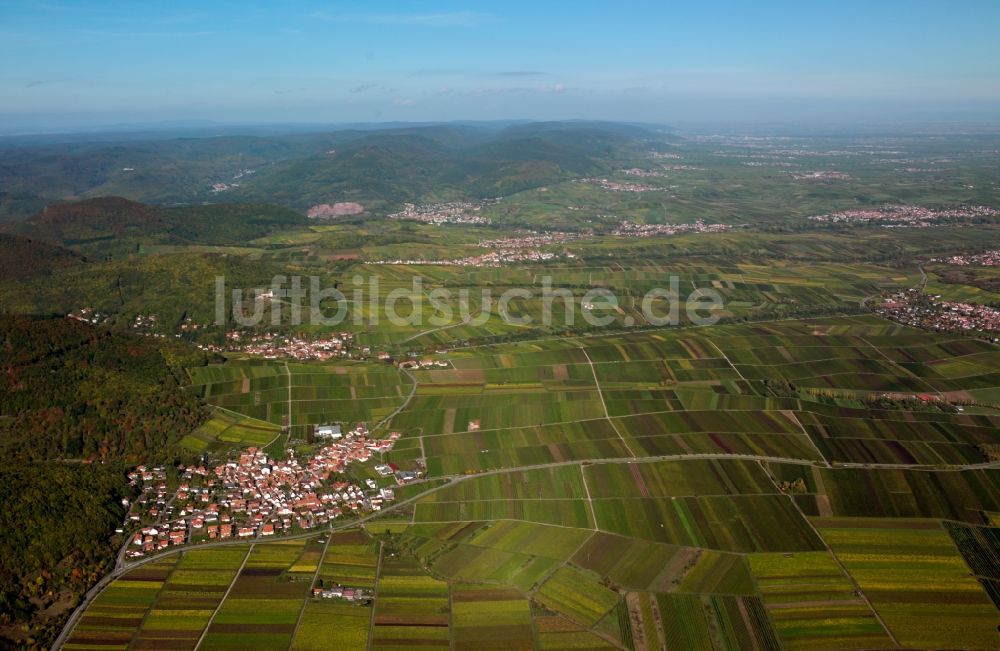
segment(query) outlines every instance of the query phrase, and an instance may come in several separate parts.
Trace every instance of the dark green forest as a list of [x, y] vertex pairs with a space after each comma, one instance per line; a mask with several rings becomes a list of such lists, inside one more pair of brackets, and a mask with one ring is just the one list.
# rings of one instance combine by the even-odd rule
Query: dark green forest
[[196, 363], [200, 354], [173, 342], [166, 344], [148, 338], [92, 327], [71, 319], [36, 319], [20, 317], [0, 317], [0, 453], [8, 460], [40, 460], [72, 458], [140, 460], [156, 456], [207, 418], [206, 408], [198, 398], [183, 391], [182, 365]]
[[[124, 465], [118, 464], [77, 464], [38, 462], [9, 464], [0, 467], [0, 481], [5, 488], [0, 493], [0, 533], [3, 552], [0, 556], [0, 630], [29, 644], [31, 640], [43, 645], [56, 635], [78, 598], [113, 566], [118, 541], [114, 537], [114, 530], [122, 521], [125, 511], [121, 499], [129, 494]], [[0, 637], [0, 649], [5, 644]]]
[[81, 595], [112, 567], [119, 542], [113, 533], [126, 514], [121, 499], [129, 494], [125, 463], [169, 459], [173, 444], [207, 417], [207, 406], [183, 389], [183, 366], [207, 362], [205, 355], [188, 345], [94, 327], [73, 319], [6, 316], [0, 318], [0, 453], [5, 463], [0, 468], [0, 550], [0, 637], [45, 643], [53, 638]]
[[263, 204], [212, 204], [170, 208], [146, 205], [118, 197], [105, 197], [75, 202], [54, 203], [30, 219], [5, 226], [11, 233], [69, 247], [95, 260], [118, 258], [139, 252], [145, 247], [156, 245], [174, 245], [237, 246], [280, 229], [306, 225], [307, 217], [289, 209]]

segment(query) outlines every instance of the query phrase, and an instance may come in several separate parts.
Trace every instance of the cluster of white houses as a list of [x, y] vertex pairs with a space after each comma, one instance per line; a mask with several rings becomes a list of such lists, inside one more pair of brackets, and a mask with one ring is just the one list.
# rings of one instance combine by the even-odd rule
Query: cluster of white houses
[[482, 207], [499, 203], [501, 197], [483, 200], [477, 203], [463, 202], [454, 202], [419, 205], [406, 203], [403, 210], [389, 215], [389, 219], [418, 221], [435, 225], [446, 224], [468, 224], [487, 225], [491, 223], [490, 219], [479, 214]]
[[[313, 338], [309, 338], [271, 333], [253, 333], [241, 330], [233, 330], [226, 333], [226, 345], [199, 344], [199, 348], [216, 352], [242, 352], [268, 359], [290, 358], [300, 360], [327, 361], [333, 359], [364, 356], [370, 353], [369, 346], [356, 349], [353, 345], [353, 333], [346, 332]], [[273, 295], [269, 289], [261, 297], [273, 300]]]
[[962, 266], [1000, 266], [1000, 249], [994, 249], [973, 255], [958, 255], [950, 257], [944, 260], [947, 264]]
[[625, 237], [648, 237], [664, 235], [673, 235], [687, 233], [713, 233], [726, 231], [731, 229], [732, 225], [717, 223], [706, 223], [699, 219], [694, 223], [660, 224], [653, 224], [637, 223], [626, 220], [622, 220], [612, 232], [613, 235]]
[[[261, 538], [310, 530], [350, 513], [365, 513], [380, 510], [384, 503], [395, 499], [393, 488], [369, 479], [361, 486], [338, 478], [350, 463], [370, 461], [373, 454], [389, 451], [400, 435], [394, 432], [384, 439], [371, 439], [364, 424], [344, 432], [337, 426], [320, 426], [316, 435], [324, 439], [316, 454], [301, 461], [289, 450], [286, 460], [271, 459], [263, 450], [251, 447], [225, 463], [210, 469], [203, 466], [179, 467], [178, 484], [172, 494], [168, 491], [166, 469], [139, 467], [129, 474], [130, 483], [142, 487], [142, 493], [132, 506], [129, 517], [132, 522], [146, 525], [134, 534], [127, 555], [134, 559], [170, 546], [212, 540]], [[384, 477], [392, 476], [395, 483], [406, 483], [420, 477], [417, 471], [400, 471], [395, 466], [380, 464], [378, 474]]]
[[948, 222], [961, 222], [983, 218], [992, 218], [1000, 216], [1000, 210], [988, 206], [964, 205], [941, 209], [909, 205], [886, 204], [879, 207], [850, 210], [812, 216], [808, 219], [815, 221], [833, 223], [851, 223], [878, 224], [888, 227], [928, 227]]
[[313, 598], [342, 599], [355, 602], [369, 600], [372, 595], [361, 588], [355, 588], [345, 587], [338, 584], [335, 584], [329, 587], [318, 586], [313, 588], [312, 592]]
[[659, 186], [612, 180], [605, 178], [589, 178], [574, 179], [575, 183], [595, 185], [607, 190], [615, 192], [654, 192], [667, 190]]
[[940, 296], [926, 294], [916, 289], [909, 289], [888, 296], [885, 301], [876, 307], [875, 311], [885, 317], [904, 324], [920, 328], [942, 332], [983, 333], [995, 342], [1000, 331], [1000, 309], [988, 305], [964, 303], [942, 300]]

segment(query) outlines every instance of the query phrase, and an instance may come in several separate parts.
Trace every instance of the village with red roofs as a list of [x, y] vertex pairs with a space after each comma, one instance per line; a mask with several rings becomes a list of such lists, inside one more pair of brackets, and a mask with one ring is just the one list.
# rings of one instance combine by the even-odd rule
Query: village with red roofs
[[998, 341], [997, 335], [1000, 331], [1000, 309], [988, 305], [967, 303], [943, 300], [940, 296], [926, 294], [914, 288], [888, 295], [882, 304], [876, 307], [875, 312], [897, 322], [927, 330], [968, 334], [983, 334], [993, 341]]
[[301, 459], [290, 449], [285, 460], [273, 459], [261, 449], [250, 447], [215, 467], [189, 465], [177, 467], [176, 488], [170, 491], [171, 482], [166, 467], [139, 466], [128, 474], [129, 482], [141, 492], [129, 506], [128, 523], [140, 527], [133, 536], [125, 557], [132, 559], [140, 558], [168, 547], [202, 542], [262, 538], [308, 532], [338, 519], [380, 511], [384, 503], [395, 500], [394, 487], [420, 479], [420, 470], [401, 470], [391, 464], [375, 464], [379, 480], [350, 481], [344, 472], [350, 464], [369, 462], [374, 456], [390, 451], [401, 434], [392, 431], [386, 438], [370, 439], [366, 424], [359, 424], [344, 433], [338, 424], [315, 427], [315, 436], [322, 442], [313, 455]]

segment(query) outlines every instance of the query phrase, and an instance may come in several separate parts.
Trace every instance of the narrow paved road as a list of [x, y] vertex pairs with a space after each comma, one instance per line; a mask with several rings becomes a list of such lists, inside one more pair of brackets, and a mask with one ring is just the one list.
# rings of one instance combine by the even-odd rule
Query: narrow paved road
[[292, 376], [287, 361], [284, 362], [284, 367], [288, 382], [287, 409], [287, 423], [288, 431], [291, 432], [292, 424], [292, 410], [293, 406], [292, 393]]
[[407, 338], [400, 341], [399, 344], [404, 344], [431, 333], [442, 331], [461, 326], [470, 324], [474, 318], [479, 315], [478, 311], [477, 314], [466, 317], [463, 320], [456, 323], [446, 325], [419, 332]]
[[414, 396], [418, 386], [418, 380], [410, 373], [409, 369], [404, 368], [400, 368], [400, 371], [409, 378], [412, 383], [410, 391], [405, 400], [388, 415], [372, 427], [372, 432], [376, 431], [381, 427], [390, 421], [404, 409], [408, 406]]

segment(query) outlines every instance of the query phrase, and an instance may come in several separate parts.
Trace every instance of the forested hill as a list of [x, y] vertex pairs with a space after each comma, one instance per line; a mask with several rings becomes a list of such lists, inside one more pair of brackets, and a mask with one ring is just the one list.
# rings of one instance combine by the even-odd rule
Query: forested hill
[[183, 391], [180, 365], [204, 362], [203, 354], [185, 345], [96, 328], [72, 319], [41, 319], [19, 316], [4, 316], [0, 318], [0, 457], [6, 461], [76, 458], [143, 460], [166, 452], [171, 444], [205, 420], [206, 409], [199, 399]]
[[121, 541], [113, 534], [124, 518], [126, 509], [120, 499], [130, 494], [124, 467], [116, 464], [78, 464], [41, 462], [13, 463], [5, 462], [0, 467], [0, 523], [4, 552], [0, 557], [0, 648], [48, 648], [84, 592], [113, 567], [116, 550]]
[[82, 255], [62, 247], [16, 235], [0, 233], [0, 265], [2, 265], [4, 275], [10, 278], [18, 278], [47, 273], [57, 269], [82, 263], [86, 260]]
[[480, 138], [452, 129], [416, 129], [372, 132], [333, 149], [277, 163], [260, 172], [232, 194], [238, 200], [269, 201], [304, 211], [312, 204], [335, 200], [360, 202], [369, 214], [381, 214], [397, 210], [403, 202], [419, 202], [437, 197], [476, 199], [501, 196], [586, 175], [608, 172], [612, 158], [645, 155], [654, 143], [668, 138], [634, 126], [607, 123], [571, 122], [518, 124]]
[[169, 205], [251, 201], [273, 203], [304, 213], [312, 205], [347, 201], [363, 203], [367, 214], [382, 215], [397, 210], [404, 201], [430, 201], [445, 197], [473, 199], [502, 195], [608, 170], [610, 159], [644, 157], [651, 148], [679, 139], [663, 130], [618, 123], [574, 121], [545, 123], [404, 125], [395, 128], [341, 129], [327, 132], [186, 137], [79, 143], [66, 135], [65, 142], [27, 141], [0, 143], [0, 222], [23, 220], [59, 200], [117, 196], [148, 204]]
[[121, 498], [130, 494], [125, 475], [126, 464], [172, 458], [172, 444], [207, 418], [206, 407], [197, 397], [184, 391], [182, 366], [206, 362], [203, 353], [182, 343], [112, 331], [71, 319], [0, 315], [0, 493], [0, 531], [4, 541], [0, 570], [0, 649], [12, 645], [27, 648], [48, 646], [83, 592], [113, 565], [115, 551], [122, 541], [113, 532], [125, 516]]
[[263, 204], [217, 204], [166, 208], [147, 205], [119, 197], [104, 197], [74, 202], [54, 203], [26, 221], [8, 225], [4, 228], [10, 233], [43, 241], [82, 252], [93, 258], [118, 257], [138, 251], [142, 246], [165, 245], [193, 245], [238, 246], [282, 228], [305, 225], [308, 221], [305, 216], [289, 209]]

